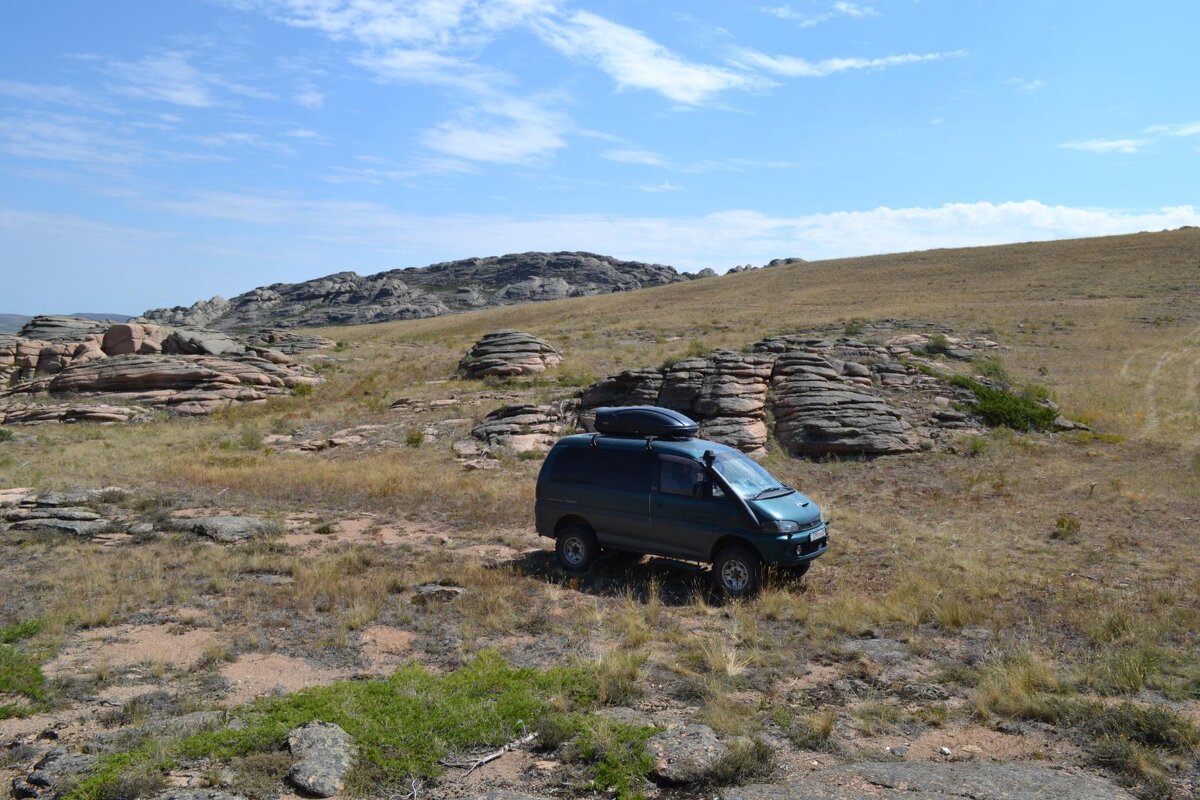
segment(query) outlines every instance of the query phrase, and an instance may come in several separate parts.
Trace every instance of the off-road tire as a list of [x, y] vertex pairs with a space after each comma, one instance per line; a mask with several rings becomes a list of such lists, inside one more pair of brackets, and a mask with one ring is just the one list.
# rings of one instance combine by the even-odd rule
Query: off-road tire
[[712, 567], [712, 577], [718, 591], [729, 597], [735, 598], [753, 596], [761, 589], [764, 571], [761, 559], [755, 550], [743, 545], [729, 545], [718, 553]]
[[568, 525], [559, 532], [556, 538], [556, 556], [559, 563], [564, 569], [574, 572], [581, 572], [586, 570], [596, 558], [600, 552], [594, 533], [586, 527], [581, 525]]

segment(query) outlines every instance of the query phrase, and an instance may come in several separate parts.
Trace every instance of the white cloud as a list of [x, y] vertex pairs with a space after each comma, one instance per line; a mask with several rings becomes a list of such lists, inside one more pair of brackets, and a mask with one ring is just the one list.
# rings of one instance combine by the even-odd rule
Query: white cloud
[[1047, 81], [1040, 78], [1029, 80], [1013, 77], [1006, 80], [1005, 84], [1013, 87], [1016, 91], [1027, 94], [1035, 92], [1043, 88], [1048, 85]]
[[312, 200], [227, 193], [208, 193], [162, 204], [162, 208], [192, 217], [219, 219], [257, 226], [278, 226], [303, 239], [337, 245], [337, 261], [344, 262], [366, 252], [417, 252], [429, 262], [473, 254], [552, 250], [585, 250], [690, 268], [718, 264], [762, 263], [779, 255], [818, 259], [939, 248], [1108, 235], [1200, 225], [1200, 210], [1192, 205], [1139, 211], [1051, 206], [1036, 201], [959, 203], [927, 208], [889, 208], [783, 217], [750, 210], [732, 210], [690, 217], [637, 217], [598, 214], [554, 215], [520, 218], [504, 215], [423, 215], [396, 213], [374, 203]]
[[390, 49], [381, 53], [374, 52], [356, 57], [355, 62], [375, 72], [381, 76], [396, 81], [456, 87], [477, 93], [489, 93], [498, 85], [510, 82], [511, 78], [502, 72], [460, 57], [429, 50], [413, 49]]
[[[290, 156], [295, 154], [295, 150], [288, 144], [276, 141], [258, 134], [243, 132], [223, 132], [203, 136], [189, 137], [194, 141], [210, 147], [225, 148], [248, 147]], [[309, 131], [299, 133], [313, 133]], [[302, 136], [294, 138], [306, 138]]]
[[565, 55], [594, 64], [612, 78], [619, 87], [655, 91], [676, 102], [687, 105], [701, 105], [726, 90], [764, 87], [769, 84], [760, 78], [716, 66], [691, 62], [675, 54], [640, 31], [617, 24], [589, 12], [580, 11], [573, 14], [563, 23], [541, 18], [534, 27], [545, 41]]
[[188, 54], [180, 51], [168, 52], [147, 56], [135, 62], [113, 61], [108, 63], [108, 70], [123, 82], [113, 88], [123, 94], [193, 108], [204, 108], [216, 105], [218, 101], [214, 91], [219, 90], [246, 97], [265, 100], [273, 99], [273, 95], [247, 85], [227, 80], [217, 75], [202, 71], [190, 63]]
[[668, 180], [664, 180], [656, 184], [643, 184], [636, 187], [639, 191], [654, 193], [666, 192], [683, 191], [685, 187], [673, 183]]
[[1134, 154], [1138, 152], [1151, 141], [1147, 139], [1141, 139], [1124, 138], [1120, 139], [1093, 139], [1084, 141], [1066, 142], [1059, 145], [1058, 148], [1105, 154], [1109, 153]]
[[0, 80], [0, 95], [6, 96], [29, 102], [76, 106], [89, 106], [94, 104], [87, 95], [71, 87], [58, 85], [36, 84], [14, 81]]
[[443, 122], [423, 133], [420, 139], [426, 147], [455, 159], [504, 164], [528, 164], [567, 145], [564, 136], [571, 121], [564, 115], [546, 108], [535, 100], [507, 97], [500, 97], [483, 101], [477, 106], [463, 110], [456, 119]]
[[664, 157], [651, 151], [633, 148], [622, 148], [606, 151], [601, 154], [603, 158], [620, 163], [634, 164], [658, 167], [668, 167], [672, 164]]
[[313, 110], [318, 110], [323, 106], [325, 99], [325, 95], [316, 89], [306, 88], [296, 93], [293, 98], [296, 103], [306, 108]]
[[28, 113], [0, 119], [0, 149], [12, 155], [23, 158], [70, 162], [93, 166], [128, 165], [140, 160], [144, 153], [142, 147], [94, 118], [52, 113]]
[[762, 70], [787, 77], [823, 77], [846, 70], [883, 69], [910, 64], [936, 61], [967, 56], [967, 52], [963, 50], [918, 54], [912, 53], [876, 58], [833, 58], [813, 62], [799, 57], [786, 55], [772, 56], [747, 48], [741, 48], [735, 51], [733, 61], [740, 66]]
[[802, 28], [811, 28], [841, 16], [856, 18], [875, 16], [879, 15], [873, 8], [839, 0], [826, 11], [813, 16], [797, 11], [788, 5], [769, 7], [760, 7], [760, 11], [784, 20], [795, 21]]
[[1172, 137], [1200, 136], [1200, 121], [1178, 124], [1162, 124], [1150, 126], [1145, 129], [1145, 133], [1157, 134], [1161, 134]]

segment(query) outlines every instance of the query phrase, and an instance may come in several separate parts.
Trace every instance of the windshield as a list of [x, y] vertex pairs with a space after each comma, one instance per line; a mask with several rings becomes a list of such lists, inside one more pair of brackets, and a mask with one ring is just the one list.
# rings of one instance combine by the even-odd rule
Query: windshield
[[715, 459], [713, 467], [738, 495], [746, 499], [754, 499], [775, 489], [784, 490], [779, 481], [760, 465], [744, 455], [722, 454]]

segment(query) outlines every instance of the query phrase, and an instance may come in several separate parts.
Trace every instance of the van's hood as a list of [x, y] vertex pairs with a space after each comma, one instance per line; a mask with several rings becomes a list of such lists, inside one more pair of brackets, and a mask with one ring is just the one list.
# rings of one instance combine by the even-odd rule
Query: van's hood
[[802, 530], [807, 526], [821, 519], [821, 511], [817, 504], [800, 492], [794, 491], [788, 494], [756, 500], [747, 501], [761, 521], [772, 519], [784, 521], [790, 520], [797, 522]]

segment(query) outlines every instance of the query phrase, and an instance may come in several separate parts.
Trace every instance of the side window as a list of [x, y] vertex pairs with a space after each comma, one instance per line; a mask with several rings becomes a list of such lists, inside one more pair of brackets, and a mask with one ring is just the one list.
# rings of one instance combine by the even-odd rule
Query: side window
[[555, 459], [551, 474], [551, 480], [555, 482], [576, 483], [589, 483], [593, 482], [591, 466], [592, 449], [585, 447], [570, 447], [560, 450]]
[[650, 455], [640, 450], [619, 450], [600, 447], [594, 451], [593, 476], [592, 482], [599, 487], [623, 491], [632, 491], [649, 492], [649, 474]]
[[659, 489], [661, 493], [702, 498], [705, 475], [704, 471], [699, 465], [682, 460], [670, 459], [659, 459]]

